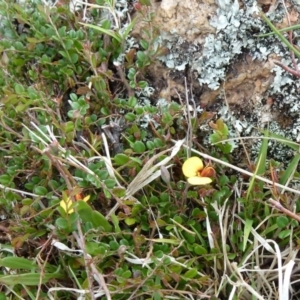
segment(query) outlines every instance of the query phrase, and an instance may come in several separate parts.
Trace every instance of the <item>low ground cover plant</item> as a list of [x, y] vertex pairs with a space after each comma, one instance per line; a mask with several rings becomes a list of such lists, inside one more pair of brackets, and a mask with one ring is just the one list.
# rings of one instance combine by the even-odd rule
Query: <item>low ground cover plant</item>
[[[135, 41], [129, 36], [136, 20], [126, 19], [114, 1], [100, 0], [80, 11], [63, 4], [52, 7], [32, 2], [19, 4], [4, 0], [0, 2], [1, 20], [1, 51], [0, 164], [0, 204], [1, 208], [0, 237], [0, 299], [240, 299], [288, 299], [289, 294], [297, 297], [298, 286], [296, 278], [299, 271], [295, 266], [298, 253], [299, 191], [288, 183], [298, 177], [297, 166], [300, 158], [298, 144], [264, 130], [259, 138], [262, 142], [259, 157], [243, 170], [234, 164], [234, 154], [227, 125], [222, 119], [212, 118], [205, 111], [200, 114], [190, 106], [188, 97], [180, 102], [153, 102], [153, 88], [147, 78], [147, 67], [165, 50], [156, 46], [157, 29], [152, 27], [147, 1], [122, 4], [137, 10], [148, 26], [145, 30], [145, 40]], [[284, 143], [296, 153], [286, 167], [267, 157], [269, 139]], [[210, 122], [209, 142], [203, 148], [199, 126], [201, 122]]]

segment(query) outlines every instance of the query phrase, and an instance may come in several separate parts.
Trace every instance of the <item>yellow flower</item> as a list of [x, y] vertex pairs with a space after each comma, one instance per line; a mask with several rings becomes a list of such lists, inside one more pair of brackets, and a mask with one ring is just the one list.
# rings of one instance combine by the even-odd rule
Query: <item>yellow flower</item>
[[[67, 214], [70, 214], [74, 212], [73, 205], [73, 203], [70, 197], [64, 197], [64, 195], [63, 194], [63, 198], [60, 202], [60, 206], [64, 209]], [[85, 202], [86, 202], [90, 199], [90, 195], [87, 196], [82, 199], [81, 195], [80, 194], [76, 194], [74, 198], [77, 200], [81, 200]]]
[[212, 177], [216, 174], [213, 168], [209, 166], [205, 167], [205, 169], [201, 159], [197, 157], [191, 157], [185, 161], [182, 167], [183, 174], [187, 177], [187, 181], [192, 185], [204, 185], [208, 184], [212, 182], [212, 179], [208, 177]]

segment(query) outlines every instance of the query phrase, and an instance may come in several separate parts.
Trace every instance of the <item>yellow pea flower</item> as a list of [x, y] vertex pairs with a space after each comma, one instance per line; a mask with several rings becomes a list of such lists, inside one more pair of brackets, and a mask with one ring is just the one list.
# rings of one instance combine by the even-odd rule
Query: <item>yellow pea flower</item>
[[[64, 209], [67, 214], [70, 214], [74, 212], [74, 209], [72, 207], [73, 203], [70, 197], [63, 197], [63, 198], [60, 202], [60, 206]], [[82, 199], [81, 193], [74, 196], [74, 197], [76, 201], [81, 200], [85, 202], [86, 202], [90, 199], [90, 195], [87, 196]]]
[[185, 161], [182, 167], [183, 174], [187, 177], [187, 181], [192, 185], [205, 185], [211, 183], [212, 181], [213, 180], [209, 177], [213, 177], [215, 174], [215, 170], [210, 166], [204, 167], [203, 163], [201, 159], [197, 157], [191, 157]]

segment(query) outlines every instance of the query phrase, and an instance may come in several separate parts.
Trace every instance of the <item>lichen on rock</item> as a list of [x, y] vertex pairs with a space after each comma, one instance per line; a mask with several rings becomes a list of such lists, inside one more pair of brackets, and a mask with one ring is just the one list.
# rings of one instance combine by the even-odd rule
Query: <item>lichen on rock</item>
[[[289, 67], [293, 67], [290, 52], [275, 35], [262, 38], [255, 36], [262, 33], [270, 32], [269, 28], [259, 16], [258, 12], [264, 7], [269, 7], [268, 18], [280, 29], [288, 26], [285, 7], [280, 3], [271, 0], [257, 1], [249, 0], [242, 3], [237, 1], [223, 0], [218, 1], [217, 6], [210, 1], [189, 1], [187, 6], [180, 1], [162, 0], [161, 5], [157, 4], [157, 14], [155, 19], [160, 29], [160, 42], [169, 49], [169, 53], [159, 59], [170, 69], [177, 70], [185, 75], [188, 69], [195, 77], [201, 87], [201, 93], [197, 99], [202, 107], [211, 106], [215, 101], [214, 111], [218, 116], [227, 119], [233, 137], [238, 135], [234, 133], [238, 130], [241, 135], [260, 134], [255, 128], [260, 128], [269, 124], [269, 128], [278, 134], [282, 134], [290, 139], [300, 141], [300, 131], [299, 96], [300, 84], [298, 79], [273, 63], [273, 59], [277, 59]], [[207, 20], [198, 22], [204, 26], [202, 31], [200, 24], [194, 31], [194, 35], [190, 35], [191, 31], [185, 28], [186, 24], [191, 27], [191, 19], [197, 18], [197, 8], [205, 4], [209, 9], [201, 11], [201, 16]], [[298, 4], [287, 2], [285, 4], [290, 16], [290, 20], [293, 24], [298, 22], [299, 9]], [[290, 158], [290, 151], [277, 145], [271, 153], [273, 157], [282, 160]], [[224, 114], [225, 105], [222, 92], [224, 88], [229, 107]], [[295, 45], [300, 45], [299, 31], [294, 31]], [[255, 142], [256, 146], [251, 150], [253, 154], [258, 153], [259, 144]], [[266, 103], [271, 96], [271, 105]], [[234, 112], [228, 115], [228, 109]], [[275, 143], [269, 142], [272, 147]], [[186, 21], [180, 22], [184, 17]]]

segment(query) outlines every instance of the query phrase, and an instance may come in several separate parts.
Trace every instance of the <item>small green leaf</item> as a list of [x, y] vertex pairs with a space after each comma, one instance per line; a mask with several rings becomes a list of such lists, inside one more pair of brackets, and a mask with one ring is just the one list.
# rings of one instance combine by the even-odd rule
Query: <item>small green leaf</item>
[[228, 135], [228, 128], [227, 126], [222, 119], [218, 119], [216, 122], [217, 129], [216, 129], [218, 133], [222, 135], [223, 137]]
[[128, 72], [128, 79], [133, 80], [134, 80], [136, 72], [137, 71], [133, 68], [130, 68]]
[[278, 236], [279, 238], [284, 239], [290, 236], [291, 234], [291, 230], [284, 230], [280, 232]]
[[23, 85], [19, 84], [15, 84], [15, 87], [14, 88], [16, 93], [19, 94], [23, 94], [25, 91], [25, 87], [24, 89]]
[[162, 297], [159, 292], [154, 292], [152, 296], [152, 299], [155, 300], [162, 300]]
[[149, 84], [145, 81], [139, 81], [138, 83], [138, 87], [142, 89], [145, 89], [148, 85]]
[[154, 142], [155, 146], [155, 147], [159, 148], [164, 146], [164, 142], [160, 139], [159, 138], [155, 138], [153, 142]]
[[34, 188], [33, 192], [38, 195], [42, 196], [47, 194], [48, 192], [46, 188], [42, 186], [38, 186], [34, 187]]
[[121, 187], [114, 187], [112, 190], [113, 195], [114, 195], [120, 198], [125, 196], [126, 192], [126, 189], [125, 189]]
[[221, 175], [219, 178], [219, 182], [221, 186], [224, 186], [228, 184], [229, 182], [229, 178], [225, 175]]
[[69, 96], [71, 101], [73, 102], [77, 102], [78, 100], [78, 98], [76, 94], [75, 93], [71, 93]]
[[0, 183], [4, 185], [8, 185], [12, 180], [11, 176], [10, 176], [7, 174], [2, 174], [4, 175], [0, 175]]
[[91, 216], [91, 220], [95, 228], [97, 228], [102, 227], [105, 232], [111, 232], [113, 228], [111, 224], [108, 221], [101, 213], [97, 211], [93, 211]]
[[69, 55], [68, 52], [60, 50], [59, 52], [58, 50], [59, 54], [61, 54], [64, 58], [68, 58]]
[[149, 43], [148, 42], [144, 40], [140, 40], [140, 43], [142, 47], [146, 50], [148, 49], [149, 45]]
[[195, 254], [199, 255], [203, 255], [207, 254], [207, 250], [203, 247], [199, 245], [196, 244], [194, 247], [194, 250]]
[[115, 180], [110, 178], [109, 178], [105, 180], [104, 183], [108, 189], [110, 189], [114, 188], [114, 187], [116, 184]]
[[211, 144], [214, 144], [222, 140], [221, 139], [221, 138], [219, 134], [215, 133], [214, 133], [209, 136], [209, 140]]
[[132, 275], [131, 271], [129, 270], [125, 270], [127, 271], [123, 272], [122, 276], [123, 278], [127, 278], [127, 279], [131, 277]]
[[189, 278], [190, 279], [196, 277], [198, 273], [197, 274], [197, 269], [194, 268], [189, 270], [183, 275], [185, 278]]
[[70, 40], [66, 40], [64, 43], [65, 48], [68, 50], [70, 50], [73, 46], [73, 40], [69, 39]]
[[64, 37], [66, 34], [66, 26], [63, 26], [58, 29], [58, 33], [60, 37]]
[[95, 242], [87, 242], [85, 243], [86, 247], [87, 253], [94, 256], [100, 254], [99, 244]]
[[20, 58], [14, 58], [16, 59], [12, 59], [12, 63], [17, 66], [23, 66], [25, 64], [25, 60]]
[[144, 61], [146, 58], [145, 52], [141, 51], [139, 51], [136, 53], [138, 60]]
[[67, 220], [60, 217], [60, 218], [57, 219], [55, 223], [58, 228], [63, 229], [67, 229], [69, 226]]
[[111, 28], [111, 24], [110, 20], [107, 19], [105, 20], [101, 23], [101, 27], [105, 29], [110, 29]]
[[74, 124], [74, 122], [70, 121], [67, 122], [63, 124], [63, 129], [65, 133], [73, 132], [75, 127]]
[[77, 53], [74, 53], [70, 54], [70, 56], [72, 63], [76, 64], [78, 61], [79, 57]]
[[111, 213], [111, 220], [114, 226], [115, 230], [116, 233], [120, 233], [121, 231], [121, 229], [119, 225], [119, 220], [117, 216], [113, 213], [112, 215]]
[[186, 232], [182, 232], [182, 234], [184, 237], [186, 242], [190, 244], [194, 244], [195, 242], [195, 236], [193, 234]]
[[136, 117], [136, 115], [135, 114], [130, 112], [131, 113], [127, 113], [125, 116], [125, 119], [132, 122], [135, 121]]
[[28, 205], [29, 206], [33, 204], [34, 200], [30, 198], [24, 198], [22, 201], [22, 205], [26, 205], [24, 206]]
[[232, 150], [232, 145], [228, 143], [223, 144], [225, 145], [221, 145], [222, 152], [225, 154], [229, 154]]
[[130, 159], [128, 156], [122, 153], [118, 153], [120, 154], [115, 155], [114, 160], [117, 165], [122, 166], [126, 164]]
[[137, 153], [141, 153], [145, 152], [146, 148], [144, 143], [140, 141], [136, 141], [133, 146], [133, 150]]
[[107, 107], [102, 107], [100, 110], [101, 113], [106, 116], [109, 115], [110, 112], [109, 111]]
[[130, 97], [128, 100], [128, 105], [131, 107], [135, 107], [137, 103], [137, 99], [134, 97]]
[[289, 221], [289, 219], [285, 216], [280, 216], [276, 218], [276, 222], [278, 227], [280, 228], [284, 228], [288, 225]]
[[136, 223], [136, 219], [134, 218], [125, 218], [125, 223], [129, 226], [134, 225]]
[[154, 149], [155, 147], [155, 145], [153, 141], [147, 141], [146, 144], [147, 148], [150, 150]]
[[31, 37], [26, 37], [26, 38], [29, 43], [36, 44], [42, 42], [41, 40]]

